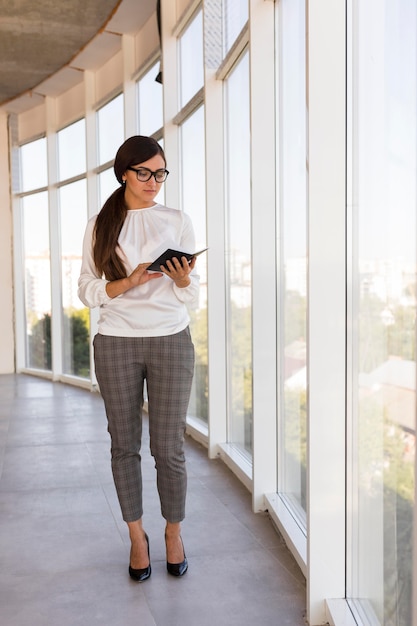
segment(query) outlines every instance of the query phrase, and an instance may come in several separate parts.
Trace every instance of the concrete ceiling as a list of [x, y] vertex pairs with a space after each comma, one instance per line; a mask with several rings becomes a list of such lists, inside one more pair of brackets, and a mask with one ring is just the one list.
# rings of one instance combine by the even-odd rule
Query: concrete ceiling
[[42, 100], [45, 95], [58, 95], [81, 80], [80, 73], [87, 69], [96, 69], [119, 50], [121, 45], [121, 35], [137, 32], [156, 11], [156, 0], [0, 0], [0, 110], [18, 113], [31, 107], [37, 99]]

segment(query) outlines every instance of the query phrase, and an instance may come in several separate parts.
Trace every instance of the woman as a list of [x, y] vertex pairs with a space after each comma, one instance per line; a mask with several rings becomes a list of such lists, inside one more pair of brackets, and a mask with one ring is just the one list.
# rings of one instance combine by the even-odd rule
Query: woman
[[134, 136], [123, 142], [115, 157], [114, 171], [120, 186], [108, 199], [98, 215], [88, 222], [83, 245], [83, 258], [79, 282], [79, 297], [87, 307], [101, 307], [98, 332], [94, 339], [95, 371], [105, 405], [111, 442], [111, 459], [114, 481], [123, 516], [128, 526], [131, 543], [129, 574], [134, 581], [142, 582], [151, 575], [148, 537], [142, 526], [141, 432], [144, 380], [147, 387], [151, 454], [154, 458], [162, 514], [166, 521], [165, 535], [168, 573], [181, 577], [189, 568], [180, 533], [180, 524], [185, 515], [186, 475], [184, 452], [184, 434], [194, 366], [194, 350], [190, 335], [187, 307], [195, 302], [198, 295], [199, 279], [193, 271], [196, 261], [194, 256], [189, 264], [185, 257], [167, 262], [160, 272], [147, 271], [147, 267], [167, 248], [190, 252], [196, 250], [191, 219], [181, 211], [157, 204], [154, 200], [168, 174], [164, 152], [158, 143], [150, 137]]

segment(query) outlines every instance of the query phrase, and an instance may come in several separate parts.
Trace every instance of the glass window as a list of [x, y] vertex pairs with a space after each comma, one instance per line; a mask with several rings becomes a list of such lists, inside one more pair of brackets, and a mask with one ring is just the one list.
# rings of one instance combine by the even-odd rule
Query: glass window
[[61, 241], [62, 301], [63, 331], [62, 341], [63, 345], [63, 373], [84, 377], [90, 377], [89, 311], [78, 299], [77, 292], [82, 256], [82, 244], [87, 218], [86, 181], [84, 179], [60, 188], [59, 194]]
[[398, 0], [365, 3], [351, 0], [352, 21], [348, 40], [353, 47], [348, 56], [352, 61], [352, 91], [349, 95], [352, 144], [350, 153], [352, 165], [353, 281], [352, 312], [353, 344], [351, 393], [353, 417], [353, 438], [351, 443], [354, 478], [352, 490], [353, 512], [351, 523], [353, 542], [349, 555], [348, 595], [354, 609], [376, 617], [378, 623], [394, 626], [409, 626], [412, 622], [412, 574], [416, 397], [415, 328], [416, 306], [416, 233], [417, 111], [416, 82], [409, 78], [417, 73], [417, 4]]
[[51, 340], [51, 286], [49, 228], [48, 196], [47, 191], [22, 198], [24, 267], [26, 330], [26, 367], [44, 370], [51, 370], [52, 363]]
[[109, 168], [101, 172], [98, 177], [99, 191], [99, 206], [97, 212], [100, 210], [104, 203], [116, 189], [119, 185], [119, 184], [115, 176], [113, 168]]
[[21, 191], [25, 192], [34, 189], [38, 189], [46, 186], [48, 181], [47, 168], [47, 149], [46, 138], [43, 138], [21, 146], [20, 151]]
[[179, 39], [180, 65], [180, 108], [184, 107], [187, 102], [203, 87], [204, 79], [203, 52], [203, 35], [202, 12], [200, 10]]
[[99, 166], [113, 160], [118, 149], [124, 140], [124, 99], [122, 93], [97, 111], [98, 131]]
[[306, 342], [307, 310], [307, 241], [306, 237], [307, 219], [306, 123], [305, 58], [305, 0], [283, 0], [278, 6], [280, 65], [280, 118], [278, 123], [279, 133], [279, 207], [280, 251], [279, 284], [284, 287], [277, 290], [280, 295], [279, 308], [279, 368], [278, 392], [279, 404], [279, 462], [278, 489], [297, 516], [305, 525], [306, 497], [306, 428], [307, 418], [306, 385], [307, 377], [306, 368], [307, 346]]
[[85, 120], [82, 119], [58, 132], [57, 136], [58, 142], [58, 164], [59, 172], [58, 179], [61, 181], [78, 175], [86, 171], [86, 147], [85, 124]]
[[227, 303], [228, 366], [228, 413], [229, 441], [248, 455], [252, 454], [252, 356], [251, 345], [252, 341], [251, 280], [251, 262], [250, 139], [249, 71], [249, 56], [246, 52], [226, 81], [226, 103], [227, 199], [226, 203], [228, 284]]
[[[204, 107], [200, 107], [181, 127], [181, 137], [182, 157], [181, 161], [182, 201], [183, 209], [192, 219], [196, 237], [196, 250], [206, 248], [206, 212], [205, 193], [206, 189], [205, 170]], [[196, 355], [195, 373], [192, 392], [189, 407], [189, 414], [207, 423], [208, 419], [208, 378], [207, 325], [207, 253], [198, 257], [196, 269], [200, 277], [200, 301], [197, 309], [190, 311], [191, 317], [191, 329]]]
[[248, 0], [223, 0], [224, 39], [224, 56], [229, 51], [248, 19]]
[[138, 103], [139, 110], [138, 113], [138, 123], [139, 131], [140, 135], [151, 136], [163, 127], [162, 97], [163, 93], [163, 88], [161, 84], [154, 80], [159, 70], [159, 63], [153, 66], [137, 83]]

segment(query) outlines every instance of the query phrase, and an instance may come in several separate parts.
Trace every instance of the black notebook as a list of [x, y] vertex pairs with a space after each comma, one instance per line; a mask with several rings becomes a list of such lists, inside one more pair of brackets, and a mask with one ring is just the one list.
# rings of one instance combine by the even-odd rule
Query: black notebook
[[162, 265], [167, 268], [166, 262], [176, 257], [179, 261], [184, 255], [190, 264], [192, 258], [201, 254], [207, 250], [208, 248], [199, 251], [194, 253], [189, 253], [176, 250], [169, 248], [156, 259], [147, 269], [153, 271], [160, 271], [160, 266]]

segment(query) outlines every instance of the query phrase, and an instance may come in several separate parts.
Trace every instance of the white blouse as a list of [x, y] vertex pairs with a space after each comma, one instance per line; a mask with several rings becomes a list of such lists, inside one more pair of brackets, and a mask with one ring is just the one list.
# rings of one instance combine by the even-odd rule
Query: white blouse
[[[188, 306], [196, 306], [198, 297], [199, 277], [194, 268], [190, 275], [191, 283], [187, 288], [178, 288], [173, 281], [165, 275], [133, 288], [112, 299], [108, 296], [105, 288], [108, 281], [99, 275], [95, 266], [92, 253], [95, 216], [87, 224], [83, 245], [83, 257], [78, 286], [78, 296], [85, 305], [91, 308], [100, 306], [99, 334], [128, 337], [164, 336], [181, 332], [189, 323]], [[127, 211], [127, 215], [118, 240], [128, 275], [141, 263], [154, 261], [167, 247], [191, 253], [195, 252], [195, 239], [191, 219], [184, 212], [158, 204], [151, 207]]]

